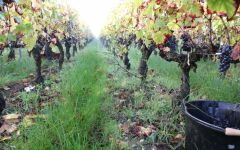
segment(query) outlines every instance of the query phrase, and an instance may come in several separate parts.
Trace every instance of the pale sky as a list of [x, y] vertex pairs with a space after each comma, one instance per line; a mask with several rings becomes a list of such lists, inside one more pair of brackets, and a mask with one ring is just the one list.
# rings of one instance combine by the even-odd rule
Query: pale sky
[[89, 26], [95, 36], [97, 36], [99, 35], [102, 28], [107, 20], [108, 17], [110, 13], [113, 9], [117, 7], [117, 6], [122, 0], [67, 0], [67, 1], [70, 5], [78, 10], [79, 10], [81, 19], [83, 19]]

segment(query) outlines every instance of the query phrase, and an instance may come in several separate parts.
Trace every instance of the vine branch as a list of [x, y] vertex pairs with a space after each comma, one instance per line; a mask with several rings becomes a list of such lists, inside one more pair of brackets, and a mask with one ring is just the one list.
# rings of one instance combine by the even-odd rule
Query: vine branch
[[231, 43], [230, 38], [230, 37], [227, 26], [222, 16], [220, 16], [220, 18], [224, 26], [225, 33], [227, 37], [228, 43], [229, 44], [231, 44], [230, 41]]
[[213, 32], [212, 27], [212, 13], [209, 19], [208, 18], [209, 26], [209, 31], [210, 29], [209, 34], [209, 42], [211, 47], [211, 51], [213, 49], [214, 45], [213, 46], [212, 36]]

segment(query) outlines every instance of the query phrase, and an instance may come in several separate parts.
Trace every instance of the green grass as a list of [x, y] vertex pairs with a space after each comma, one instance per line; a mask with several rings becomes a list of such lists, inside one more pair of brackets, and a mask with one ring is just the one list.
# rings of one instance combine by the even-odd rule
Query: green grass
[[[103, 149], [109, 146], [108, 141], [104, 139], [109, 133], [110, 127], [114, 129], [114, 125], [106, 121], [107, 115], [104, 113], [103, 106], [108, 101], [108, 97], [106, 93], [106, 65], [103, 59], [100, 55], [96, 55], [96, 50], [97, 47], [92, 44], [85, 49], [89, 52], [83, 52], [75, 63], [70, 65], [67, 65], [63, 71], [62, 77], [63, 81], [60, 87], [62, 95], [57, 106], [48, 109], [47, 114], [47, 119], [38, 121], [37, 124], [28, 129], [24, 129], [21, 137], [16, 139], [14, 143], [18, 149], [39, 149], [43, 150], [48, 149], [61, 149], [68, 150], [77, 149], [81, 150], [94, 149]], [[106, 128], [105, 125], [106, 122], [108, 123]], [[107, 127], [108, 131], [104, 132]], [[89, 50], [90, 49], [95, 49], [95, 50]]]
[[0, 86], [1, 86], [14, 82], [18, 81], [28, 76], [29, 74], [34, 72], [35, 71], [35, 67], [33, 58], [29, 58], [27, 53], [26, 50], [23, 50], [23, 54], [22, 59], [19, 59], [19, 57], [16, 49], [16, 60], [13, 60], [8, 62], [7, 59], [7, 55], [8, 51], [6, 50], [4, 54], [3, 52], [3, 56], [0, 56]]
[[23, 91], [25, 92], [21, 92], [18, 97], [22, 100], [23, 106], [22, 108], [21, 107], [17, 109], [23, 109], [22, 110], [23, 112], [25, 111], [29, 111], [32, 108], [37, 108], [39, 102], [38, 102], [40, 94], [40, 91], [37, 89], [36, 88], [36, 92], [28, 92], [30, 93]]

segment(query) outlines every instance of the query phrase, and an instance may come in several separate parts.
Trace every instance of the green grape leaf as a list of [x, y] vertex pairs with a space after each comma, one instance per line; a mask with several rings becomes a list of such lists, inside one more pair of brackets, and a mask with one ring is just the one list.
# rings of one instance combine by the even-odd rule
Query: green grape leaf
[[148, 6], [145, 12], [145, 14], [149, 17], [151, 17], [153, 14], [153, 6], [151, 5], [149, 6]]
[[16, 35], [12, 33], [9, 33], [7, 37], [8, 41], [16, 41]]
[[4, 35], [0, 35], [0, 43], [5, 43], [7, 39], [8, 38]]
[[32, 24], [30, 23], [24, 23], [17, 25], [15, 31], [17, 34], [19, 32], [27, 34], [31, 31], [32, 31]]
[[234, 15], [235, 9], [234, 4], [234, 0], [207, 0], [208, 5], [211, 10], [216, 11], [223, 11], [227, 13], [228, 17], [232, 17]]
[[164, 21], [159, 18], [157, 18], [155, 24], [155, 30], [158, 30], [166, 25], [165, 22], [162, 22]]
[[198, 16], [201, 14], [199, 5], [198, 5], [194, 3], [193, 4], [192, 3], [190, 7], [190, 11], [192, 14], [196, 14]]

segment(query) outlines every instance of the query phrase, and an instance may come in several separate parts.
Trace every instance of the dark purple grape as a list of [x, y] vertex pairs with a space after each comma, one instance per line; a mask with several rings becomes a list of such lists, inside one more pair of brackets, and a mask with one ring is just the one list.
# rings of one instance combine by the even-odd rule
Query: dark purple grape
[[176, 37], [173, 35], [169, 38], [168, 39], [164, 44], [164, 47], [169, 47], [172, 52], [175, 52], [177, 49], [177, 44]]
[[151, 42], [149, 45], [149, 49], [150, 51], [154, 51], [157, 47], [155, 43]]
[[143, 44], [143, 40], [141, 38], [137, 43], [137, 48], [140, 49], [141, 48]]
[[190, 35], [186, 33], [183, 33], [181, 36], [181, 40], [183, 41], [182, 50], [185, 51], [189, 52], [192, 51], [193, 47], [193, 44], [192, 44]]
[[220, 56], [220, 61], [219, 70], [222, 75], [225, 75], [227, 71], [230, 67], [230, 66], [232, 59], [231, 60], [232, 47], [230, 45], [226, 44], [224, 46], [223, 44], [220, 48], [221, 55]]

